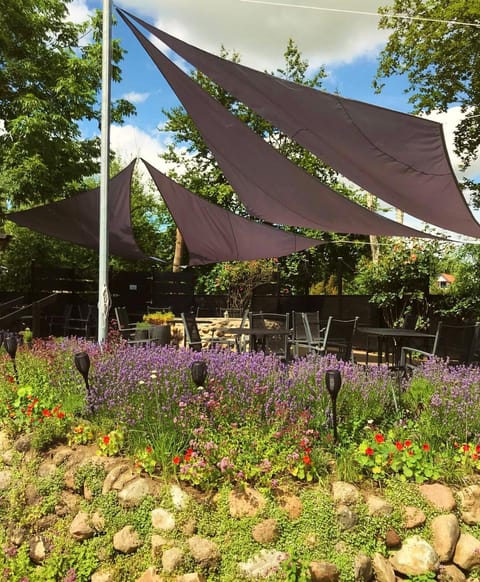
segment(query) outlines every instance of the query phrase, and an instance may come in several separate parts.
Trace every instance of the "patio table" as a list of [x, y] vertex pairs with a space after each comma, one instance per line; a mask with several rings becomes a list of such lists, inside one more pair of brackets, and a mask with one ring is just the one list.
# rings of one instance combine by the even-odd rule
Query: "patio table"
[[377, 339], [377, 363], [381, 364], [383, 360], [383, 352], [385, 352], [385, 359], [388, 364], [389, 353], [388, 344], [390, 340], [393, 344], [393, 348], [392, 352], [393, 358], [393, 366], [399, 366], [401, 347], [405, 339], [417, 339], [432, 340], [435, 338], [435, 334], [428, 333], [410, 329], [400, 328], [394, 328], [359, 326], [357, 332], [367, 335], [366, 352], [366, 358], [365, 362], [368, 366], [369, 352], [369, 342], [372, 337]]
[[[285, 329], [263, 328], [239, 327], [223, 327], [218, 330], [226, 334], [231, 334], [239, 337], [243, 335], [248, 335], [259, 339], [256, 344], [262, 352], [265, 347], [265, 341], [268, 336], [286, 336], [290, 334], [290, 330]], [[238, 351], [240, 348], [240, 342], [236, 341], [237, 349]]]

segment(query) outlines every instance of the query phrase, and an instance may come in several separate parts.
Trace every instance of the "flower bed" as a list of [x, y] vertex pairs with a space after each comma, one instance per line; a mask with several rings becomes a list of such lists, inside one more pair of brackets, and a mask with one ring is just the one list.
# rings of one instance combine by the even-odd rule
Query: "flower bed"
[[[128, 455], [139, 473], [178, 481], [207, 493], [229, 486], [233, 488], [253, 487], [275, 492], [331, 480], [388, 484], [392, 479], [421, 483], [440, 480], [453, 484], [463, 482], [480, 470], [480, 433], [480, 370], [472, 367], [451, 368], [441, 361], [430, 361], [401, 383], [383, 366], [367, 368], [331, 357], [307, 356], [286, 365], [273, 356], [257, 353], [236, 353], [225, 350], [207, 350], [200, 353], [168, 346], [141, 348], [129, 346], [113, 334], [102, 350], [94, 343], [65, 340], [34, 341], [31, 349], [20, 347], [16, 360], [19, 384], [15, 382], [12, 362], [4, 352], [0, 356], [4, 373], [0, 379], [0, 413], [3, 427], [13, 439], [28, 434], [34, 448], [42, 451], [56, 443], [93, 446], [103, 456]], [[325, 384], [326, 371], [339, 370], [342, 382], [337, 401], [338, 443], [334, 441], [332, 427], [332, 402]], [[88, 395], [82, 377], [74, 367], [74, 353], [86, 351], [91, 361]], [[191, 364], [203, 358], [208, 374], [204, 386], [196, 387], [191, 374]]]

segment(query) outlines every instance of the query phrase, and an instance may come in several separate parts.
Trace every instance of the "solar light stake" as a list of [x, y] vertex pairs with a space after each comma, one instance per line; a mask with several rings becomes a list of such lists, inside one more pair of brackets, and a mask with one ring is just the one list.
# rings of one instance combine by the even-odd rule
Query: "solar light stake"
[[192, 363], [190, 368], [191, 370], [192, 379], [196, 386], [199, 388], [203, 387], [206, 379], [207, 373], [207, 366], [205, 360], [200, 360]]
[[12, 360], [14, 372], [15, 379], [18, 385], [18, 374], [16, 366], [16, 362], [15, 360], [18, 344], [16, 336], [14, 334], [10, 334], [4, 338], [4, 342], [5, 348]]
[[342, 381], [341, 379], [341, 375], [339, 370], [333, 369], [335, 370], [327, 370], [325, 374], [325, 382], [327, 390], [330, 395], [332, 403], [332, 410], [333, 432], [334, 442], [337, 443], [338, 442], [337, 419], [337, 409], [336, 405], [337, 401], [337, 397], [340, 390]]
[[84, 380], [86, 388], [87, 394], [88, 396], [89, 390], [89, 383], [88, 378], [90, 366], [90, 360], [89, 355], [85, 352], [79, 352], [74, 355], [74, 359], [75, 365], [77, 369], [82, 376]]

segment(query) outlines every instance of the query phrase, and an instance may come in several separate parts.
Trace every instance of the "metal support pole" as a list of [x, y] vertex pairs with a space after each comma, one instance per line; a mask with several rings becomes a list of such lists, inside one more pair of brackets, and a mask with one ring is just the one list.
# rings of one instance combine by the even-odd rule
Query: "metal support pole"
[[98, 342], [101, 343], [106, 339], [108, 330], [108, 316], [110, 305], [110, 299], [108, 285], [108, 263], [109, 259], [108, 236], [108, 189], [109, 177], [110, 121], [111, 86], [111, 0], [103, 0], [102, 73], [101, 131], [101, 157], [100, 180], [99, 227], [99, 267], [98, 290]]

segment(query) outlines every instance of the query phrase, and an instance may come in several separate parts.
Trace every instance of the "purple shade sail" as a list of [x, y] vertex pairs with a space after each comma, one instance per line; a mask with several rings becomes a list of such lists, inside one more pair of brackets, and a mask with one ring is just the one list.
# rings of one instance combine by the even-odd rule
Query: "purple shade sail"
[[147, 162], [142, 160], [149, 172], [178, 227], [181, 232], [189, 252], [189, 266], [235, 260], [240, 261], [283, 256], [325, 243], [323, 241], [304, 237], [266, 225], [250, 221], [210, 202], [186, 189], [166, 176]]
[[[95, 189], [75, 194], [67, 199], [51, 203], [31, 209], [8, 214], [7, 218], [17, 224], [56, 238], [67, 241], [96, 250], [99, 248], [99, 187]], [[138, 248], [133, 235], [131, 224], [131, 211], [130, 204], [131, 182], [135, 160], [109, 181], [108, 194], [108, 209], [109, 253], [130, 260], [140, 260], [149, 258]]]
[[274, 224], [305, 227], [329, 232], [434, 238], [431, 234], [422, 232], [390, 220], [367, 209], [333, 190], [285, 158], [275, 149], [227, 110], [160, 52], [151, 42], [146, 39], [124, 15], [120, 13], [183, 104], [237, 194], [252, 215]]
[[[449, 160], [445, 145], [442, 124], [381, 107], [341, 97], [291, 82], [218, 57], [175, 38], [130, 14], [119, 10], [122, 17], [132, 27], [124, 15], [128, 15], [190, 63], [296, 141], [345, 176], [366, 190], [394, 206], [426, 222], [451, 231], [474, 237], [480, 236], [480, 226], [475, 220], [460, 190]], [[359, 232], [347, 226], [341, 230], [333, 223], [330, 229], [342, 232]], [[154, 56], [154, 51], [147, 49], [152, 58], [160, 69], [160, 58]], [[370, 234], [388, 234], [371, 230]]]

